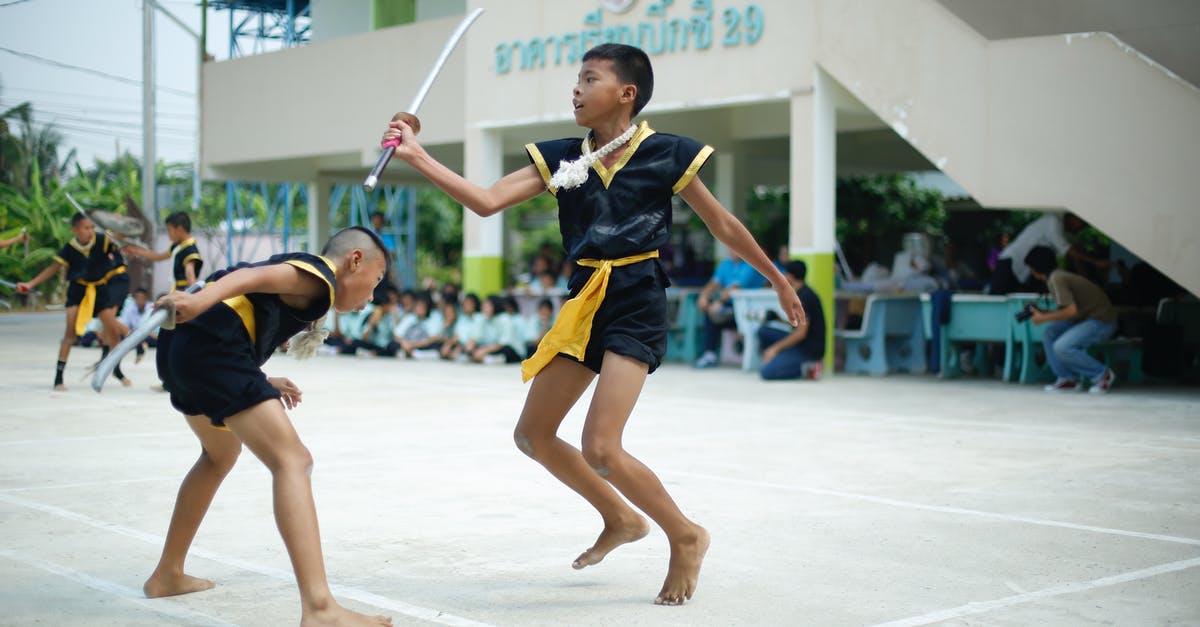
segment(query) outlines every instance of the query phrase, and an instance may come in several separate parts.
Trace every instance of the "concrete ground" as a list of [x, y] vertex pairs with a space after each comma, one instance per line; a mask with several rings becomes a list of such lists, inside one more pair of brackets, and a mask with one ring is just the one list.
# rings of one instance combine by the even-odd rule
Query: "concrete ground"
[[[321, 355], [308, 363], [277, 355], [267, 371], [290, 377], [304, 389], [305, 401], [291, 416], [317, 461], [313, 478], [329, 576], [341, 601], [360, 611], [391, 614], [398, 625], [1167, 625], [1200, 624], [1200, 398], [1196, 389], [1118, 387], [1108, 396], [1044, 394], [1039, 388], [981, 380], [945, 381], [926, 376], [832, 377], [823, 382], [766, 382], [731, 368], [699, 371], [671, 363], [650, 378], [627, 432], [626, 447], [655, 469], [686, 513], [709, 528], [714, 538], [695, 599], [683, 607], [653, 606], [669, 554], [660, 531], [579, 573], [569, 564], [601, 528], [587, 504], [514, 448], [510, 434], [526, 393], [516, 368]], [[98, 396], [79, 380], [99, 351], [75, 348], [68, 370], [71, 392], [48, 390], [63, 315], [0, 315], [0, 625], [285, 625], [299, 622], [298, 593], [272, 517], [269, 473], [248, 453], [227, 480], [196, 539], [188, 571], [218, 581], [216, 589], [182, 597], [144, 600], [139, 588], [157, 560], [178, 484], [199, 451], [193, 437], [159, 392], [151, 359], [125, 367], [135, 386], [110, 385]], [[583, 406], [568, 416], [563, 435], [578, 443]]]

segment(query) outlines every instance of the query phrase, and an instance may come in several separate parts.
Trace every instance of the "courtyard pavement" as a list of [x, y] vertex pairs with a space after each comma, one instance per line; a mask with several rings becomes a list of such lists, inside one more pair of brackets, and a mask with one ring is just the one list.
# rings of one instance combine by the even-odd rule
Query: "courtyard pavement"
[[[625, 447], [655, 470], [686, 513], [709, 529], [714, 540], [694, 599], [683, 607], [654, 606], [669, 554], [661, 531], [615, 552], [600, 565], [576, 572], [569, 565], [601, 529], [588, 505], [512, 446], [512, 429], [526, 393], [517, 368], [324, 355], [303, 363], [279, 354], [266, 370], [292, 378], [304, 391], [304, 403], [290, 415], [316, 460], [313, 480], [328, 572], [337, 598], [355, 610], [392, 615], [397, 625], [1130, 625], [1197, 625], [1200, 617], [1200, 389], [1117, 386], [1110, 395], [1046, 394], [1039, 388], [980, 379], [947, 381], [925, 376], [831, 377], [819, 382], [765, 382], [731, 367], [700, 371], [670, 363], [650, 377], [626, 433]], [[244, 455], [222, 488], [194, 544], [188, 571], [217, 581], [215, 589], [180, 597], [146, 600], [139, 589], [158, 557], [178, 485], [199, 451], [194, 438], [154, 385], [153, 357], [124, 367], [135, 384], [127, 389], [112, 381], [98, 396], [82, 380], [98, 349], [73, 350], [64, 394], [50, 391], [62, 313], [0, 315], [0, 625], [296, 625], [299, 596], [272, 516], [269, 475], [252, 455]], [[589, 391], [564, 424], [562, 436], [577, 444]]]

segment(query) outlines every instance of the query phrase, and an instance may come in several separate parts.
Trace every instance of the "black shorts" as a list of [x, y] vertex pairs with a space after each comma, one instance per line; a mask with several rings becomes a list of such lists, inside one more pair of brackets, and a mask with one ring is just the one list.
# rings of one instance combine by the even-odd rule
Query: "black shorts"
[[[73, 281], [68, 284], [67, 293], [66, 307], [71, 307], [80, 305], [88, 287]], [[95, 285], [96, 297], [93, 312], [97, 314], [109, 306], [110, 294], [108, 284]]]
[[215, 427], [224, 427], [224, 419], [267, 400], [281, 398], [280, 392], [271, 386], [252, 354], [248, 337], [245, 342], [228, 343], [220, 341], [198, 328], [182, 325], [171, 331], [164, 330], [159, 334], [156, 360], [159, 377], [170, 394], [171, 404], [186, 415], [202, 415], [209, 418]]
[[582, 365], [599, 374], [605, 351], [609, 351], [636, 359], [646, 364], [651, 374], [660, 366], [666, 351], [669, 326], [667, 321], [666, 278], [659, 273], [646, 273], [635, 283], [624, 288], [614, 289], [611, 281], [605, 297], [593, 320], [591, 334]]
[[129, 293], [130, 279], [128, 273], [120, 273], [112, 277], [107, 284], [108, 292], [105, 308], [118, 308], [118, 313]]

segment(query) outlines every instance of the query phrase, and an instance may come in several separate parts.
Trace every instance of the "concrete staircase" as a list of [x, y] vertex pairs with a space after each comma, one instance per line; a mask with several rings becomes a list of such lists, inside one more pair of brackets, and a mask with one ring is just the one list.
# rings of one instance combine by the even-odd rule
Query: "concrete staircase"
[[1200, 219], [1200, 90], [1108, 33], [1061, 34], [990, 40], [935, 0], [848, 0], [816, 3], [817, 60], [821, 67], [984, 206], [1068, 210], [1076, 213], [1195, 294], [1200, 294]]

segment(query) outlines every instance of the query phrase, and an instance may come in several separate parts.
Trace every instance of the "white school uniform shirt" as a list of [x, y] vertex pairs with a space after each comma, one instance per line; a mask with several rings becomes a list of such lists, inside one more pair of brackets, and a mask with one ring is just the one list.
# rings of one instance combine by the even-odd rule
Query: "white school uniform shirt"
[[428, 337], [441, 337], [446, 331], [445, 326], [444, 317], [440, 311], [432, 311], [422, 323], [427, 333]]
[[405, 339], [413, 328], [419, 325], [421, 321], [415, 313], [409, 312], [400, 316], [399, 320], [392, 330], [394, 338], [397, 340]]
[[146, 315], [152, 311], [154, 303], [148, 300], [143, 309], [139, 310], [135, 302], [127, 302], [122, 309], [119, 321], [131, 330], [137, 328]]
[[523, 354], [525, 350], [524, 329], [524, 324], [520, 316], [506, 313], [498, 313], [493, 319], [496, 331], [495, 343], [511, 347], [519, 354]]
[[1023, 262], [1026, 256], [1035, 246], [1046, 246], [1054, 249], [1059, 256], [1066, 254], [1071, 245], [1064, 235], [1062, 216], [1057, 214], [1049, 214], [1032, 222], [1021, 231], [999, 255], [1000, 259], [1011, 259], [1013, 273], [1019, 281], [1024, 282], [1030, 278], [1030, 268]]
[[479, 342], [484, 316], [479, 311], [472, 314], [460, 313], [459, 317], [455, 324], [454, 332], [459, 342], [466, 343], [473, 340]]

